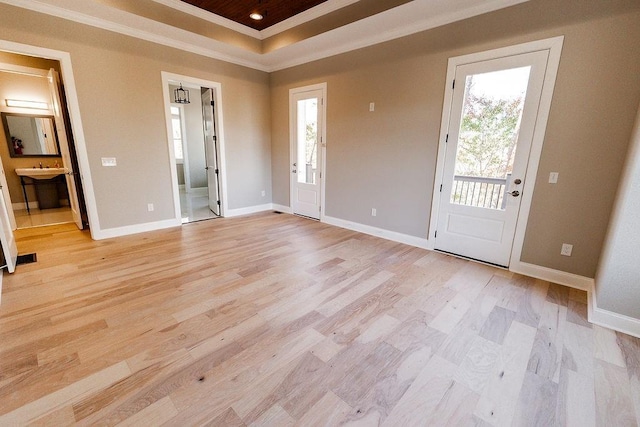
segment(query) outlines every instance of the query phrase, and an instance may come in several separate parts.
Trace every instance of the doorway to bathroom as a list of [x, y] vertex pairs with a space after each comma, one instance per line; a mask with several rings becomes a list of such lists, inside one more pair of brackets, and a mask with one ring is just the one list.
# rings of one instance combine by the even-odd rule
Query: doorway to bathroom
[[224, 215], [226, 203], [224, 155], [222, 132], [221, 89], [220, 84], [162, 72], [163, 80], [170, 154], [176, 206], [176, 216], [184, 223], [218, 218]]
[[0, 51], [0, 98], [3, 102], [0, 106], [3, 128], [0, 132], [0, 184], [11, 230], [64, 223], [75, 223], [79, 229], [87, 228], [88, 224], [86, 208], [83, 202], [81, 181], [76, 173], [78, 168], [70, 122], [62, 83], [60, 62], [55, 60]]

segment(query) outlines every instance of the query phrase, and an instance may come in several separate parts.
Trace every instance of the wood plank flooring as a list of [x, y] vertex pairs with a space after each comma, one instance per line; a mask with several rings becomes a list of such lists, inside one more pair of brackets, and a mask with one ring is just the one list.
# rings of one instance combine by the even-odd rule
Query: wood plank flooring
[[37, 251], [38, 263], [19, 266], [15, 275], [5, 274], [0, 312], [0, 425], [132, 425], [299, 426], [350, 425], [366, 426], [497, 425], [633, 426], [640, 420], [640, 340], [586, 322], [586, 293], [497, 269], [292, 216], [266, 213], [244, 217], [200, 222], [173, 229], [96, 242], [69, 225], [18, 231], [18, 243], [21, 253]]

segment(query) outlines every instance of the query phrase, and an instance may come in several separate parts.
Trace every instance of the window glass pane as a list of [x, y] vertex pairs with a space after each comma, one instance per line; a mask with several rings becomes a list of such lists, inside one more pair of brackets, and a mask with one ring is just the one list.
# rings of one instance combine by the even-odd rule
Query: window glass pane
[[181, 122], [179, 118], [175, 118], [173, 119], [172, 120], [172, 129], [173, 139], [181, 139]]
[[176, 159], [181, 160], [184, 158], [183, 155], [183, 151], [182, 140], [178, 139], [174, 141], [174, 150]]
[[298, 182], [312, 184], [316, 184], [317, 174], [318, 128], [318, 98], [299, 100], [297, 104], [298, 118], [298, 155], [297, 170]]
[[458, 141], [455, 165], [455, 173], [451, 196], [451, 203], [495, 209], [505, 209], [505, 193], [508, 189], [509, 178], [512, 172], [521, 120], [531, 67], [523, 67], [480, 74], [471, 75], [466, 78], [464, 101]]

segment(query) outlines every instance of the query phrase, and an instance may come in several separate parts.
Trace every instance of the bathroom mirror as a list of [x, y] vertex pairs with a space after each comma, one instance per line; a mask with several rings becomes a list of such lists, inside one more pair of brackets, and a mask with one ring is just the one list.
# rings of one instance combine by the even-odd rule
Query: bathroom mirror
[[8, 144], [11, 157], [48, 156], [60, 156], [60, 150], [53, 116], [39, 115], [33, 115], [1, 112], [1, 115], [6, 138]]

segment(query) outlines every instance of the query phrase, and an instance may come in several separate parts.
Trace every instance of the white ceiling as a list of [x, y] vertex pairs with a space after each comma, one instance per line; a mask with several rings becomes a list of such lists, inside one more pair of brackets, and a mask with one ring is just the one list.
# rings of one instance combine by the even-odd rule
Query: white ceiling
[[[111, 7], [97, 0], [0, 0], [1, 2], [124, 34], [206, 56], [268, 72], [275, 71], [390, 40], [524, 2], [529, 0], [414, 0], [397, 7], [263, 54], [248, 50]], [[325, 6], [321, 5], [282, 23], [262, 31], [257, 31], [193, 7], [184, 8], [179, 0], [153, 0], [159, 3], [172, 7], [261, 40], [349, 4], [358, 0], [329, 0]]]

